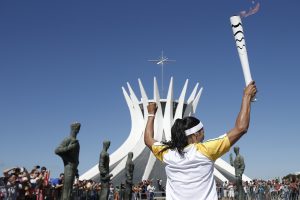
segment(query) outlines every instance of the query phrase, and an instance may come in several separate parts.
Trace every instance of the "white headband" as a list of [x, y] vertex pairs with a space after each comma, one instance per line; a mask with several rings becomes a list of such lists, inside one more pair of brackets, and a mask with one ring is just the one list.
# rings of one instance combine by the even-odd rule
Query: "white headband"
[[189, 129], [185, 130], [185, 135], [187, 136], [193, 134], [197, 132], [203, 128], [203, 125], [200, 120], [199, 124]]

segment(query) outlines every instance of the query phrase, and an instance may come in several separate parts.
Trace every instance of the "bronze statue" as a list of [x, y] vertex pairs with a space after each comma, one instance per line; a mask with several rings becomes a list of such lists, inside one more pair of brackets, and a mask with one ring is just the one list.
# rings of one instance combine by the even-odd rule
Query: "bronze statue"
[[242, 176], [244, 172], [245, 168], [244, 158], [239, 153], [239, 147], [235, 146], [237, 147], [234, 147], [234, 151], [236, 155], [236, 156], [233, 162], [232, 154], [230, 154], [230, 162], [233, 167], [234, 165], [235, 171], [235, 178], [238, 195], [238, 200], [244, 200], [245, 198], [245, 193], [243, 187]]
[[71, 125], [71, 131], [70, 136], [64, 139], [59, 146], [55, 149], [55, 153], [61, 157], [63, 161], [64, 165], [64, 179], [62, 196], [62, 200], [71, 200], [72, 198], [72, 190], [75, 177], [76, 176], [78, 176], [78, 172], [77, 168], [79, 163], [79, 156], [80, 146], [78, 141], [76, 137], [79, 132], [81, 125], [80, 123], [76, 122], [72, 124]]
[[109, 173], [109, 164], [110, 160], [109, 155], [107, 151], [110, 145], [110, 141], [104, 141], [103, 144], [103, 148], [100, 154], [99, 163], [100, 178], [101, 184], [100, 200], [107, 200], [109, 195], [110, 189], [110, 178], [114, 175], [110, 174]]
[[133, 156], [133, 152], [129, 152], [128, 155], [128, 156], [125, 168], [126, 178], [126, 185], [125, 200], [131, 200], [132, 198], [132, 194], [133, 178], [134, 164], [132, 160]]

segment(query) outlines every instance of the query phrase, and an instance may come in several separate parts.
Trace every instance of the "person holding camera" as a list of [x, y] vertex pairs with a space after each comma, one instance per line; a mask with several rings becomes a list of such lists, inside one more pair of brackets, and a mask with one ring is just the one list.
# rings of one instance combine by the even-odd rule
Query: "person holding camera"
[[7, 169], [3, 171], [3, 175], [4, 175], [3, 181], [5, 186], [6, 194], [5, 193], [6, 199], [16, 200], [20, 195], [20, 193], [23, 187], [22, 186], [22, 179], [20, 178], [19, 177], [20, 174], [20, 177], [24, 170], [24, 168], [22, 168], [22, 170], [18, 167], [12, 167], [14, 168]]

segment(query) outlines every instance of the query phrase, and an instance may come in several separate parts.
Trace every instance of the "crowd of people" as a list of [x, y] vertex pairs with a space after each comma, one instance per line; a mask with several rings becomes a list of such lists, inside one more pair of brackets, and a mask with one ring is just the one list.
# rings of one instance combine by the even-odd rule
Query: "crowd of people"
[[11, 200], [20, 199], [30, 199], [41, 200], [46, 198], [46, 197], [55, 195], [55, 193], [59, 193], [62, 187], [63, 173], [59, 178], [54, 181], [55, 185], [50, 183], [50, 171], [45, 167], [35, 166], [30, 171], [23, 167], [14, 167], [3, 171], [3, 176], [0, 180], [0, 199], [7, 199]]
[[[30, 171], [23, 167], [14, 167], [3, 171], [3, 177], [0, 178], [0, 200], [57, 200], [61, 198], [64, 180], [64, 175], [62, 172], [58, 178], [51, 178], [49, 169], [48, 171], [46, 167], [35, 166]], [[99, 199], [99, 195], [101, 190], [101, 183], [91, 180], [80, 180], [76, 176], [73, 187], [73, 200], [94, 200]], [[161, 196], [164, 196], [164, 188], [162, 184], [162, 180], [157, 179], [156, 181], [152, 180], [145, 180], [133, 185], [132, 189], [133, 199], [154, 199], [154, 194]], [[125, 184], [115, 185], [111, 182], [110, 187], [109, 200], [120, 200], [124, 199], [125, 193]]]
[[[300, 180], [294, 177], [292, 178], [287, 178], [280, 181], [278, 179], [268, 180], [268, 181], [256, 179], [252, 181], [243, 183], [244, 193], [245, 191], [246, 200], [299, 200]], [[218, 197], [221, 200], [234, 200], [237, 196], [236, 187], [234, 183], [225, 181], [223, 184], [217, 183], [217, 187]]]
[[[137, 200], [146, 199], [153, 200], [155, 195], [158, 196], [163, 197], [165, 196], [164, 192], [165, 192], [164, 188], [162, 185], [162, 180], [158, 179], [156, 183], [158, 187], [154, 186], [153, 182], [155, 181], [151, 180], [144, 180], [140, 182], [133, 185], [132, 188], [132, 196], [133, 200]], [[101, 189], [101, 183], [96, 182], [92, 180], [78, 180], [74, 182], [73, 194], [74, 200], [87, 200], [85, 199], [94, 200], [99, 199], [99, 197]], [[124, 200], [125, 198], [126, 185], [123, 182], [119, 185], [114, 185], [112, 182], [110, 185], [108, 200]]]
[[[36, 166], [29, 171], [23, 167], [15, 167], [4, 171], [0, 181], [0, 200], [16, 200], [20, 199], [37, 200], [47, 199], [56, 200], [60, 199], [62, 191], [64, 178], [64, 174], [62, 172], [58, 178], [50, 178], [50, 171], [45, 167]], [[256, 179], [252, 181], [243, 183], [245, 195], [247, 200], [273, 200], [277, 199], [292, 200], [299, 200], [300, 180], [294, 176], [289, 178], [286, 178], [281, 181], [277, 179], [265, 181]], [[165, 195], [165, 189], [161, 179], [155, 180], [144, 180], [133, 185], [132, 190], [134, 200], [147, 199], [154, 199], [155, 196], [164, 197]], [[80, 180], [76, 177], [73, 187], [73, 200], [94, 200], [99, 199], [99, 194], [101, 190], [101, 183], [91, 180]], [[235, 184], [231, 182], [225, 182], [222, 184], [217, 182], [217, 192], [220, 200], [235, 200], [237, 195]], [[110, 187], [109, 200], [120, 200], [124, 199], [125, 193], [125, 184], [115, 185], [111, 182]]]

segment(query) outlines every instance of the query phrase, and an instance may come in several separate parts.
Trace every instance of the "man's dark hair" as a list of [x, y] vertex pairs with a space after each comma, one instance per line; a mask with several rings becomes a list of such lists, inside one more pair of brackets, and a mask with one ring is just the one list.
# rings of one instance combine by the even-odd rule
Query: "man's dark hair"
[[189, 129], [199, 124], [200, 122], [201, 121], [194, 117], [185, 117], [181, 119], [176, 119], [176, 120], [171, 129], [171, 141], [163, 142], [162, 143], [166, 145], [166, 149], [165, 147], [162, 151], [164, 151], [168, 149], [175, 150], [173, 149], [177, 149], [177, 150], [182, 157], [184, 154], [183, 150], [188, 144], [188, 140], [186, 135], [185, 134], [185, 130]]

